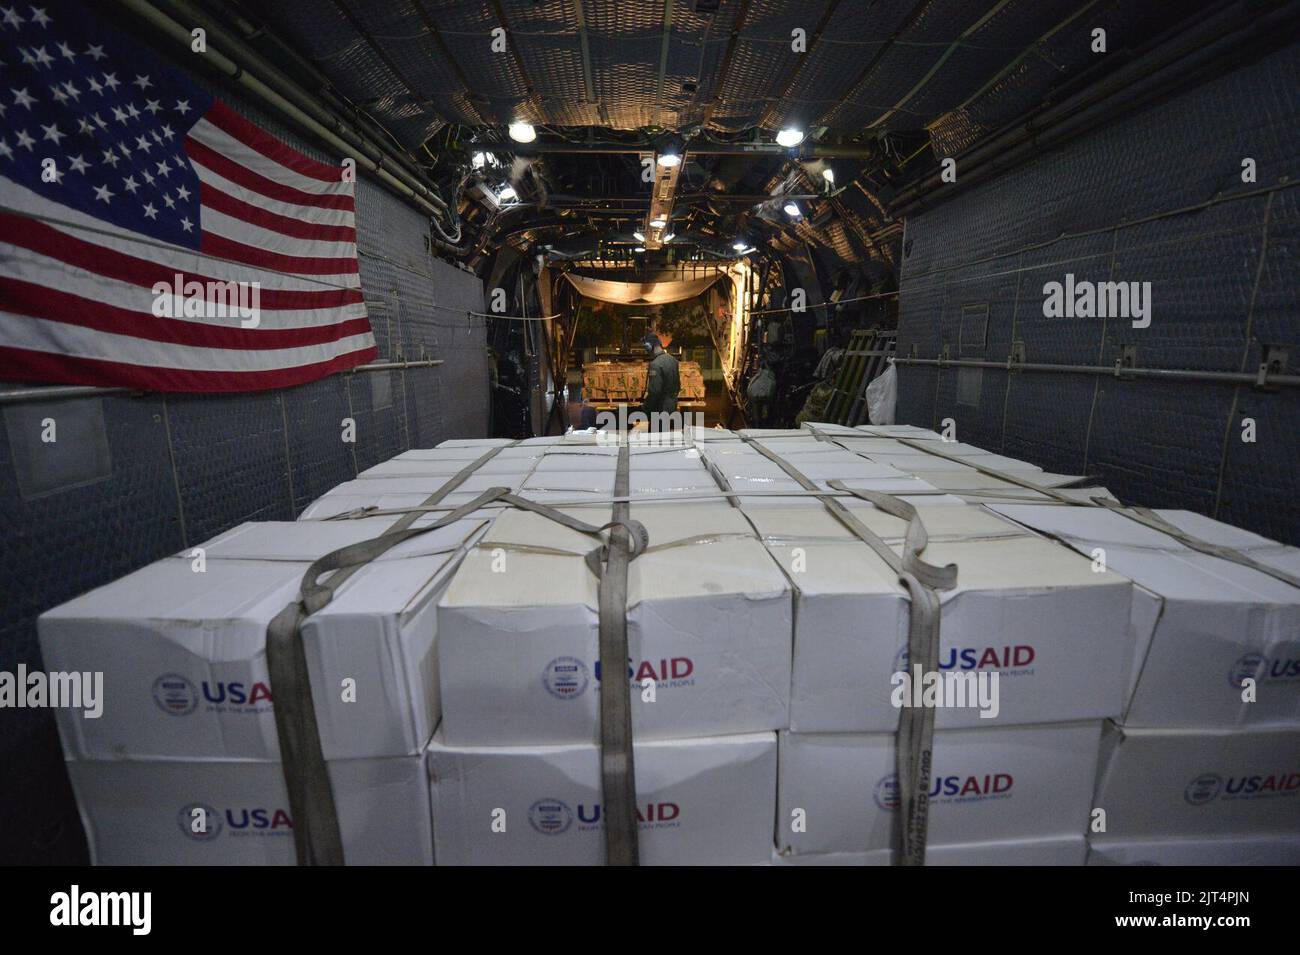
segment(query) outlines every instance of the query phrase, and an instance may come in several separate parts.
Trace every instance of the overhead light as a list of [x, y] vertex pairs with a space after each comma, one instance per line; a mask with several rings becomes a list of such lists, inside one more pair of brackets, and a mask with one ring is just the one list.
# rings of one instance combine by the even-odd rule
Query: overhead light
[[498, 199], [502, 201], [509, 201], [517, 198], [517, 194], [511, 185], [505, 185], [498, 194]]
[[666, 168], [676, 167], [681, 164], [685, 144], [683, 138], [675, 133], [669, 133], [660, 137], [655, 141], [656, 161], [657, 165]]
[[634, 252], [641, 253], [646, 251], [645, 246], [638, 246], [634, 248]]
[[783, 205], [783, 210], [789, 217], [797, 219], [801, 217], [801, 211], [797, 203], [793, 200]]
[[741, 240], [736, 240], [732, 245], [733, 250], [737, 252], [741, 252], [745, 250], [747, 246], [745, 242]]
[[662, 237], [661, 241], [666, 244], [672, 241], [675, 237], [675, 233], [670, 233]]
[[805, 137], [805, 133], [801, 130], [792, 127], [788, 127], [779, 131], [776, 136], [776, 140], [779, 146], [790, 148], [799, 145]]
[[834, 186], [835, 178], [834, 171], [830, 166], [826, 166], [822, 171], [822, 176], [827, 183]]
[[644, 234], [639, 231], [634, 231], [633, 236], [638, 242], [644, 242], [645, 238]]
[[471, 160], [473, 169], [483, 169], [488, 163], [488, 154], [482, 151], [473, 153]]
[[508, 129], [508, 133], [511, 139], [521, 143], [530, 143], [536, 139], [536, 133], [535, 129], [531, 124], [525, 123], [514, 123], [509, 125]]
[[668, 221], [664, 218], [661, 217], [650, 220], [649, 224], [651, 228], [658, 229], [663, 229], [666, 225]]

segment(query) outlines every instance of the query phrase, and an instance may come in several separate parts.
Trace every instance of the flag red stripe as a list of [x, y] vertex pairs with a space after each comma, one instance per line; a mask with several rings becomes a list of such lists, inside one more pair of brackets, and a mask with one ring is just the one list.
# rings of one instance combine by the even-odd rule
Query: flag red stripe
[[341, 181], [341, 167], [330, 165], [310, 158], [286, 145], [236, 113], [220, 101], [215, 101], [203, 118], [219, 129], [271, 160], [289, 168], [300, 175], [333, 184]]
[[228, 215], [294, 238], [317, 241], [356, 242], [356, 231], [354, 227], [319, 224], [277, 214], [257, 207], [231, 196], [208, 184], [200, 182], [200, 196], [202, 205]]
[[268, 198], [300, 205], [349, 211], [356, 210], [353, 196], [346, 194], [314, 194], [268, 179], [213, 150], [191, 136], [186, 136], [185, 149], [190, 159], [201, 164], [226, 179]]
[[205, 392], [209, 393], [255, 391], [295, 386], [369, 362], [377, 356], [377, 349], [372, 347], [317, 363], [277, 370], [248, 372], [206, 371], [125, 364], [112, 361], [0, 346], [0, 365], [7, 377], [28, 381], [65, 382], [112, 387], [125, 387], [164, 392]]
[[[103, 247], [57, 230], [46, 224], [21, 216], [0, 212], [0, 239], [15, 245], [99, 275], [145, 287], [161, 282], [172, 285], [177, 274], [182, 274], [186, 281], [225, 281], [168, 266]], [[317, 309], [338, 307], [363, 301], [361, 289], [323, 289], [319, 291], [295, 291], [260, 288], [261, 307], [265, 309]], [[187, 250], [177, 248], [177, 253], [194, 254]], [[349, 260], [353, 271], [356, 271], [356, 260]]]
[[258, 267], [303, 275], [343, 275], [358, 273], [358, 260], [354, 258], [336, 258], [293, 256], [270, 252], [204, 230], [201, 240], [201, 249], [203, 253]]
[[195, 321], [156, 317], [149, 312], [121, 308], [30, 282], [0, 277], [0, 297], [6, 311], [139, 339], [193, 347], [258, 351], [326, 344], [372, 331], [368, 319], [363, 317], [328, 324], [286, 329], [246, 329], [235, 326], [218, 326]]

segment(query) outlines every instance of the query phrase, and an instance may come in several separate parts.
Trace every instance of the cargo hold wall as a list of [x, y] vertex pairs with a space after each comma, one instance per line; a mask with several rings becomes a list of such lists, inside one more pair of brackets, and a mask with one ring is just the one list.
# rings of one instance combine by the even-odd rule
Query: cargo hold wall
[[[898, 353], [905, 356], [1003, 362], [1020, 341], [1026, 362], [1110, 367], [1130, 349], [1137, 367], [1255, 374], [1269, 345], [1288, 349], [1288, 375], [1300, 373], [1300, 260], [1300, 100], [1295, 91], [1300, 49], [1292, 45], [1097, 129], [907, 220], [902, 265]], [[1154, 507], [1187, 508], [1292, 544], [1300, 543], [1299, 388], [1264, 391], [1240, 385], [966, 367], [900, 366], [898, 421], [936, 428], [951, 417], [958, 439], [1039, 464], [1052, 472], [1094, 475], [1124, 501]], [[1150, 282], [1150, 325], [1136, 328], [1129, 317], [1045, 317], [1045, 284], [1074, 282]], [[1245, 159], [1254, 160], [1255, 182], [1242, 181]]]
[[[291, 520], [323, 492], [406, 449], [434, 446], [445, 439], [486, 436], [489, 426], [488, 365], [484, 321], [466, 313], [483, 310], [482, 282], [473, 274], [430, 256], [427, 218], [361, 174], [356, 186], [356, 214], [361, 280], [378, 348], [377, 362], [441, 358], [440, 366], [333, 376], [292, 389], [219, 396], [112, 395], [0, 406], [0, 524], [6, 541], [0, 555], [0, 672], [41, 667], [34, 623], [38, 613], [168, 555], [248, 520]], [[0, 727], [0, 862], [14, 864], [86, 862], [85, 848], [50, 709], [7, 709]], [[262, 112], [217, 89], [224, 102], [300, 151], [323, 161], [337, 161]], [[56, 417], [59, 441], [53, 446], [40, 442], [40, 421]], [[343, 418], [355, 419], [356, 443], [342, 441]]]

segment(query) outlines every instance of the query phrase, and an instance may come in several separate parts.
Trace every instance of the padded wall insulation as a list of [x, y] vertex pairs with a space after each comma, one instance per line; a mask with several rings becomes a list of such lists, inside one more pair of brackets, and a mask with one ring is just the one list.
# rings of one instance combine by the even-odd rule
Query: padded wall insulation
[[[1135, 345], [1137, 366], [1254, 373], [1268, 344], [1289, 347], [1289, 374], [1300, 372], [1300, 260], [1300, 101], [1295, 91], [1300, 49], [1292, 46], [1100, 129], [908, 220], [901, 279], [899, 354], [935, 359], [947, 345], [950, 357], [1006, 361], [1012, 341], [1025, 342], [1026, 362], [1112, 366], [1125, 345]], [[1300, 543], [1299, 394], [1294, 388], [1271, 392], [1219, 384], [1133, 380], [1065, 374], [900, 366], [899, 420], [932, 427], [952, 417], [960, 439], [1032, 461], [1052, 471], [1093, 475], [1128, 503], [1195, 510], [1292, 544]], [[1043, 317], [1044, 284], [1069, 274], [1081, 281], [1152, 282], [1152, 324], [1143, 330], [1122, 319]], [[981, 305], [989, 309], [987, 342], [979, 349], [961, 341], [962, 315]], [[1256, 161], [1258, 182], [1242, 183], [1242, 160]], [[1246, 418], [1254, 419], [1256, 442], [1242, 441]]]

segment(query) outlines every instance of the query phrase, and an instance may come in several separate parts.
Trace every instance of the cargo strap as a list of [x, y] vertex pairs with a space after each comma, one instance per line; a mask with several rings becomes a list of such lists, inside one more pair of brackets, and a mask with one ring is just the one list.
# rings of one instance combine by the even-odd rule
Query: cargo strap
[[1177, 527], [1151, 509], [1143, 507], [1126, 507], [1116, 502], [1099, 497], [1092, 500], [1099, 506], [1104, 507], [1169, 536], [1190, 549], [1242, 565], [1300, 589], [1300, 578], [1281, 569], [1262, 563], [1249, 555], [1228, 546], [1215, 544], [1200, 539]]
[[[337, 812], [319, 734], [301, 631], [302, 621], [329, 604], [342, 584], [366, 565], [402, 542], [462, 520], [481, 508], [497, 503], [532, 511], [576, 531], [598, 537], [610, 529], [610, 544], [596, 547], [585, 556], [586, 565], [601, 583], [601, 645], [604, 652], [606, 630], [621, 629], [622, 645], [610, 644], [616, 659], [626, 659], [626, 573], [628, 563], [650, 545], [646, 527], [630, 518], [628, 505], [616, 506], [612, 521], [598, 527], [553, 508], [518, 496], [505, 487], [492, 487], [424, 527], [412, 527], [426, 508], [434, 507], [501, 449], [496, 447], [461, 469], [418, 507], [408, 512], [381, 536], [342, 547], [314, 561], [303, 576], [299, 597], [272, 620], [267, 629], [267, 657], [282, 764], [294, 826], [295, 846], [299, 865], [341, 865], [345, 863]], [[602, 767], [605, 780], [605, 806], [612, 833], [615, 819], [631, 819], [631, 863], [636, 862], [635, 793], [631, 748], [629, 689], [625, 681], [611, 680], [602, 684]], [[619, 718], [617, 689], [621, 688], [623, 734], [615, 734], [606, 754], [605, 683], [615, 688], [612, 712]], [[620, 453], [620, 472], [625, 494], [628, 485], [626, 445]], [[610, 864], [626, 855], [615, 855], [611, 839]], [[611, 788], [611, 778], [623, 788]]]
[[1023, 478], [971, 462], [967, 459], [929, 447], [934, 441], [915, 442], [898, 438], [901, 443], [929, 454], [957, 462], [993, 477], [1010, 482], [1050, 497], [1060, 503], [1078, 506], [1103, 507], [1171, 537], [1192, 550], [1242, 565], [1300, 589], [1300, 578], [1281, 569], [1260, 562], [1247, 554], [1233, 548], [1204, 541], [1177, 527], [1150, 508], [1123, 505], [1117, 501], [1097, 496], [1087, 501], [1082, 501]]
[[[409, 514], [397, 521], [388, 533], [376, 539], [342, 548], [313, 563], [304, 576], [299, 598], [284, 608], [268, 625], [266, 639], [267, 668], [275, 701], [274, 712], [282, 766], [294, 827], [295, 846], [298, 865], [343, 865], [344, 857], [336, 807], [321, 744], [301, 631], [302, 621], [330, 602], [336, 590], [367, 562], [411, 535], [402, 536], [421, 515]], [[488, 451], [455, 474], [423, 503], [427, 506], [436, 505], [500, 450], [499, 446]], [[453, 511], [417, 533], [448, 525], [481, 506], [493, 493], [489, 492]], [[339, 556], [347, 551], [361, 559], [346, 564]], [[323, 585], [317, 578], [328, 571], [333, 573]]]
[[[830, 481], [829, 487], [863, 498], [890, 515], [909, 522], [901, 557], [834, 496], [818, 495], [824, 506], [851, 532], [870, 547], [896, 572], [909, 593], [908, 662], [926, 674], [937, 670], [941, 617], [938, 590], [954, 588], [957, 582], [957, 565], [935, 566], [920, 559], [929, 538], [914, 507], [895, 496], [879, 492], [849, 489], [841, 481]], [[895, 831], [895, 865], [924, 866], [928, 827], [928, 804], [931, 772], [935, 713], [934, 707], [901, 707], [896, 749], [899, 814]], [[819, 491], [817, 485], [784, 458], [744, 435], [741, 439], [781, 468], [806, 490]]]
[[[630, 506], [624, 501], [613, 505], [611, 530], [605, 556], [605, 569], [599, 581], [599, 658], [604, 664], [605, 679], [600, 684], [600, 742], [603, 812], [606, 822], [606, 864], [613, 866], [637, 866], [639, 861], [634, 758], [632, 740], [630, 685], [628, 680], [614, 677], [623, 672], [623, 662], [628, 659], [627, 626], [627, 568], [635, 553], [628, 533]], [[628, 497], [630, 484], [629, 472], [630, 452], [628, 443], [620, 444], [614, 491], [614, 497]], [[648, 543], [648, 536], [641, 527], [640, 550]]]
[[972, 462], [969, 458], [951, 454], [926, 446], [936, 443], [932, 441], [914, 441], [900, 437], [894, 439], [906, 446], [953, 462], [973, 469], [983, 474], [1039, 493], [1051, 498], [1059, 503], [1070, 504], [1078, 503], [1077, 499], [1062, 493], [1056, 489], [1047, 487], [1016, 475]]

